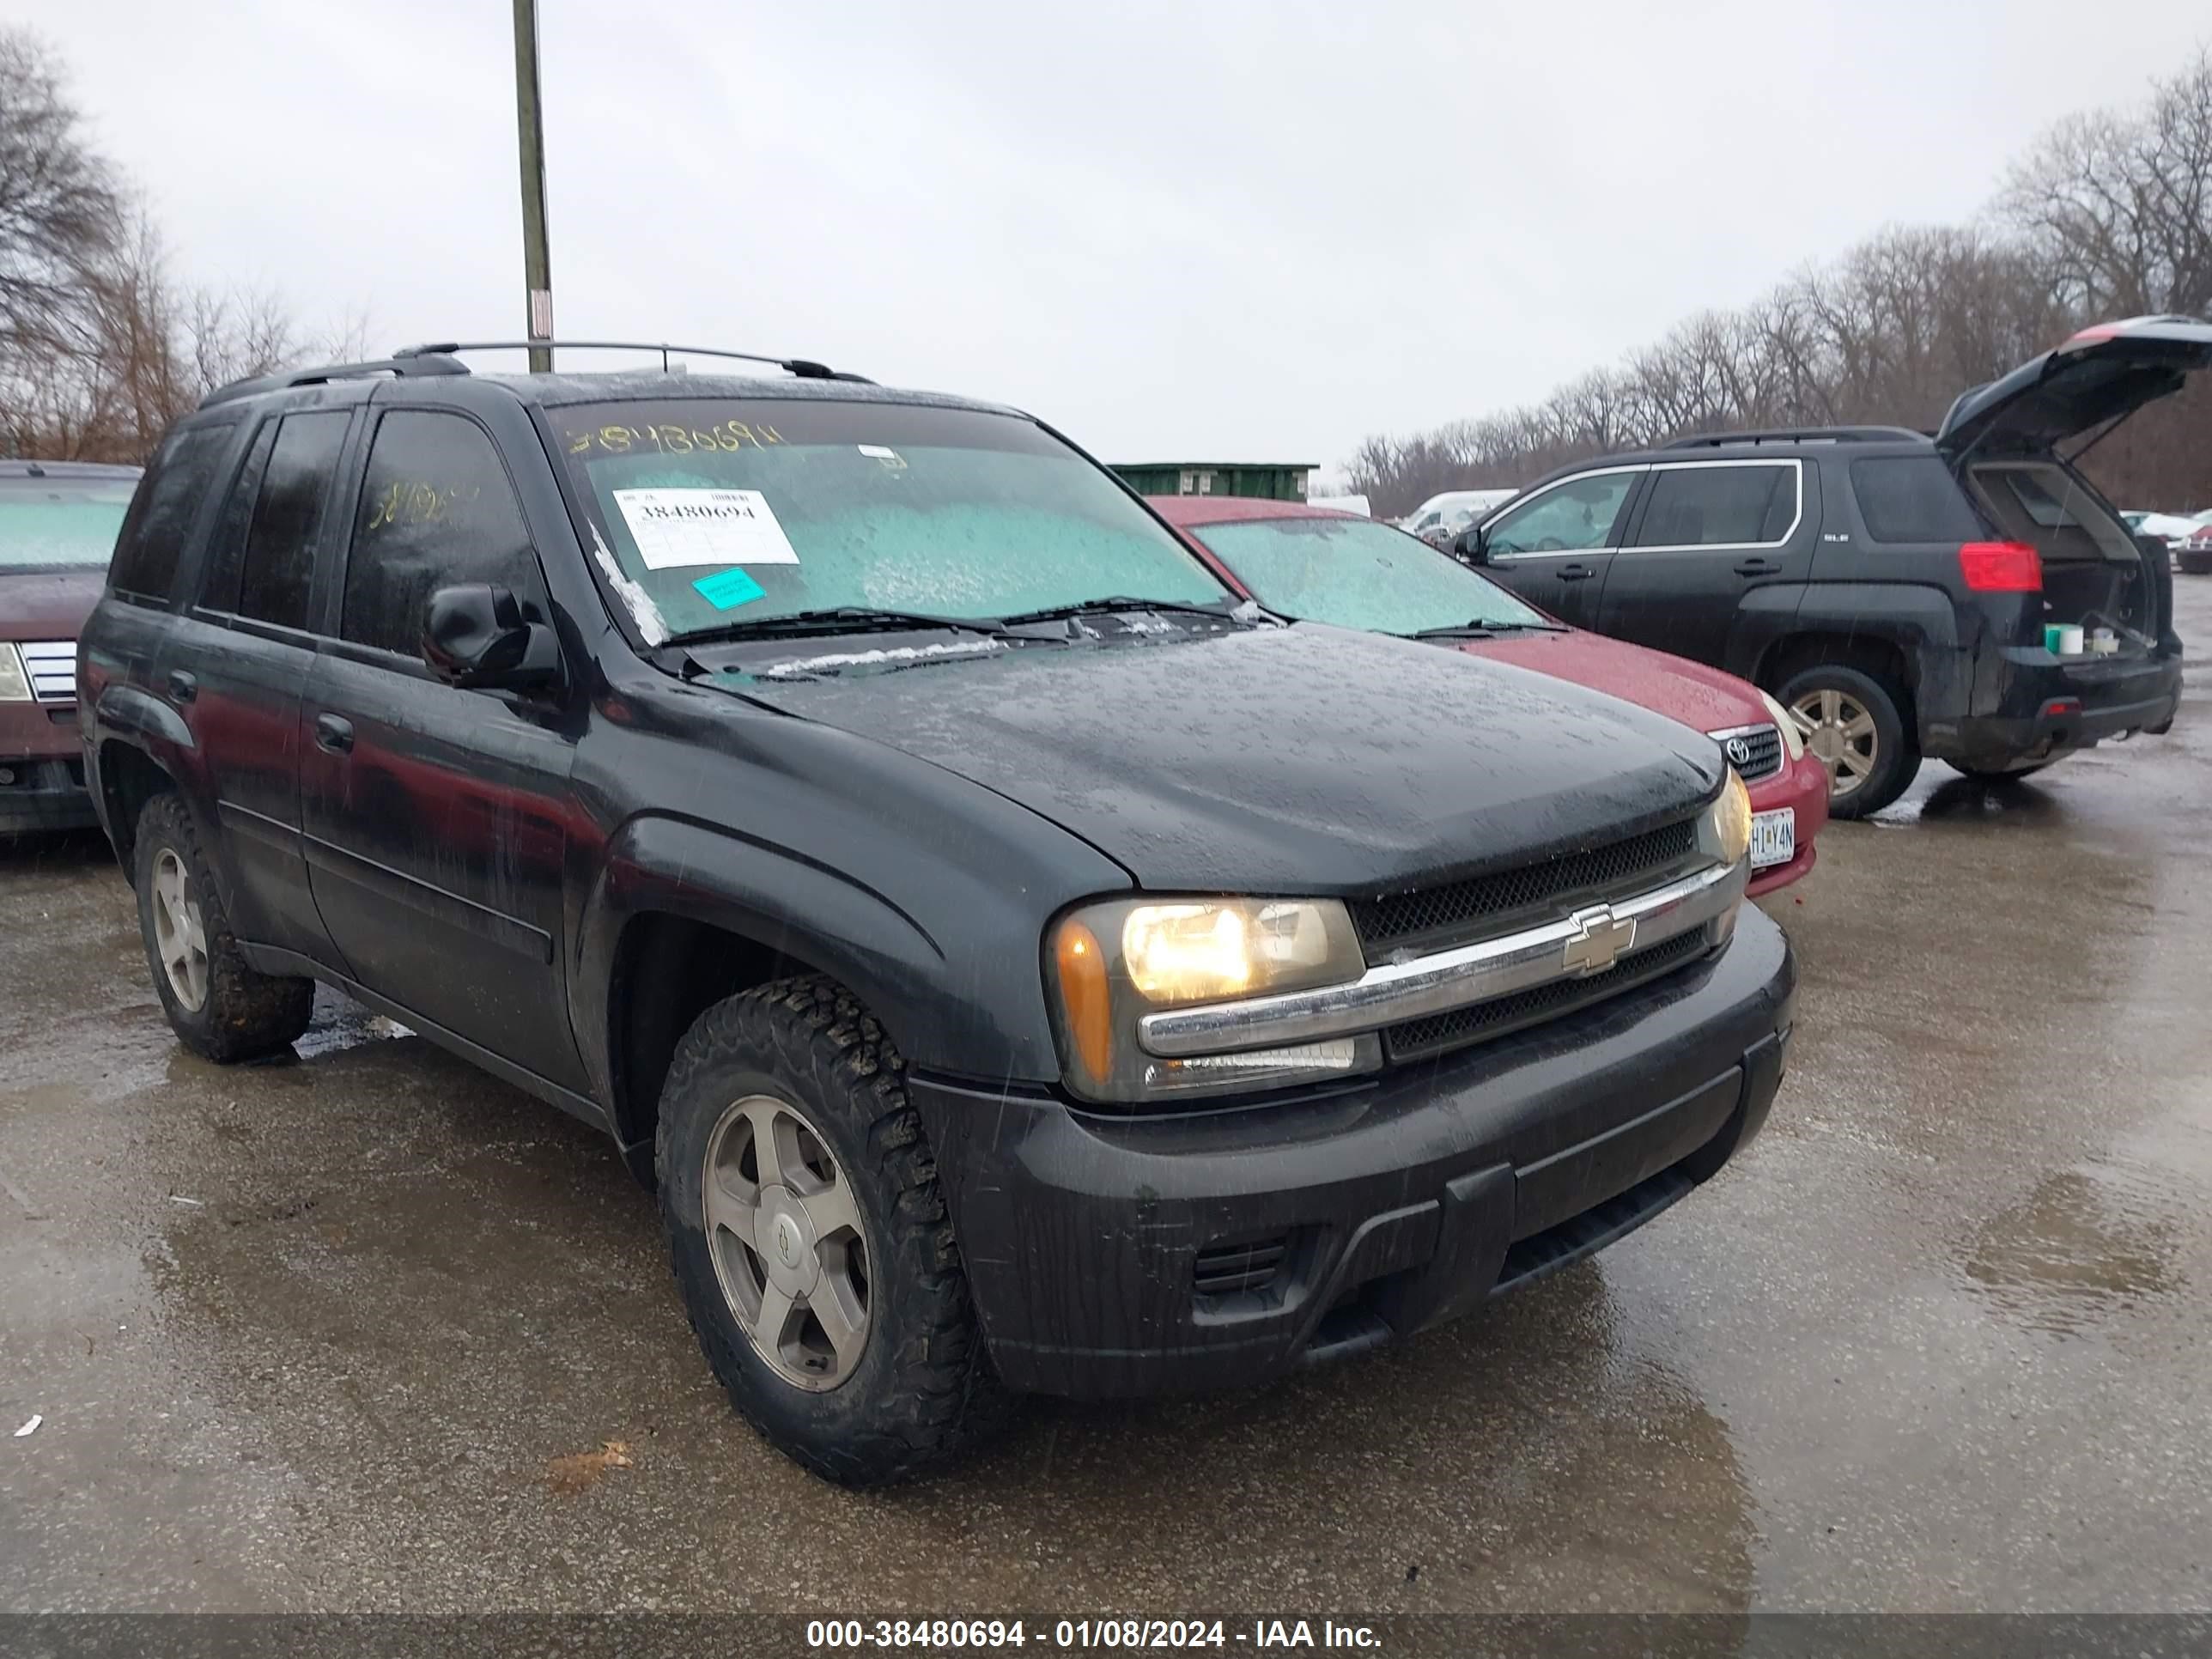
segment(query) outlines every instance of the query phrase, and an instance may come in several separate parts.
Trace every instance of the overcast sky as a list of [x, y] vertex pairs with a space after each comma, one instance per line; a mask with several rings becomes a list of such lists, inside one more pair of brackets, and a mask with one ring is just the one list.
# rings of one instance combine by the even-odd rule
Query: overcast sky
[[[1886, 224], [1970, 216], [2037, 128], [2067, 110], [2130, 100], [2212, 32], [2203, 0], [1873, 0], [1824, 4], [1298, 3], [1067, 3], [1063, 0], [539, 3], [556, 323], [564, 335], [674, 339], [817, 356], [889, 382], [963, 392], [1031, 407], [1107, 458], [1341, 460], [1361, 438], [1508, 406], [1645, 342], [1697, 308], [1736, 302]], [[64, 52], [98, 142], [146, 191], [188, 277], [278, 287], [308, 319], [366, 312], [379, 345], [525, 331], [507, 0], [0, 1]]]

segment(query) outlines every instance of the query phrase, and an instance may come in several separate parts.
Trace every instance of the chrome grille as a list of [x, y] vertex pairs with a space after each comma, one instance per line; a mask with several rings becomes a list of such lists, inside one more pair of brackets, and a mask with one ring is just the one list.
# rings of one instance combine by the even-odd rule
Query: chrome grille
[[72, 641], [20, 642], [16, 647], [21, 657], [35, 701], [45, 703], [70, 703], [76, 701], [76, 643]]
[[1758, 781], [1778, 773], [1783, 765], [1784, 747], [1781, 734], [1771, 724], [1711, 732], [1729, 763], [1747, 783]]
[[1390, 1058], [1395, 1063], [1419, 1058], [1503, 1034], [1601, 1001], [1700, 957], [1711, 948], [1702, 928], [1620, 957], [1612, 968], [1583, 978], [1559, 980], [1504, 997], [1390, 1027], [1383, 1033]]
[[1583, 901], [1605, 898], [1628, 884], [1650, 884], [1644, 878], [1680, 864], [1696, 851], [1696, 820], [1688, 819], [1642, 834], [1532, 865], [1431, 888], [1349, 903], [1352, 921], [1370, 959], [1414, 940], [1427, 942], [1465, 933], [1494, 919], [1556, 904], [1565, 910]]

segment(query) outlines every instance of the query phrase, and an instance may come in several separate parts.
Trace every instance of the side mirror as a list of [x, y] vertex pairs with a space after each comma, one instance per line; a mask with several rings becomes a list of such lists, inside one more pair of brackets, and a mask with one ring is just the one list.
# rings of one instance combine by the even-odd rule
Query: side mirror
[[1486, 538], [1480, 526], [1470, 526], [1454, 540], [1451, 549], [1455, 556], [1471, 565], [1486, 565], [1489, 561]]
[[561, 676], [558, 641], [550, 625], [526, 620], [516, 596], [508, 589], [483, 583], [443, 587], [433, 592], [425, 607], [421, 647], [423, 659], [438, 678], [457, 687], [520, 690], [544, 687], [557, 683]]

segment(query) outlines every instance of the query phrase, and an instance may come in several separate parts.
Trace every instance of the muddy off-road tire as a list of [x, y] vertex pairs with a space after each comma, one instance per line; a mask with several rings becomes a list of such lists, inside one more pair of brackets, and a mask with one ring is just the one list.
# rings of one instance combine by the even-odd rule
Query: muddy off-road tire
[[1905, 697], [1898, 689], [1856, 668], [1837, 663], [1816, 663], [1791, 674], [1775, 696], [1799, 722], [1807, 745], [1828, 768], [1831, 781], [1829, 810], [1832, 818], [1862, 818], [1892, 803], [1910, 786], [1920, 766], [1917, 732], [1905, 717]]
[[998, 1425], [1006, 1396], [991, 1371], [929, 1148], [904, 1086], [902, 1063], [877, 1021], [835, 981], [812, 976], [777, 981], [724, 1000], [703, 1012], [679, 1042], [660, 1097], [656, 1155], [659, 1189], [675, 1277], [701, 1347], [738, 1411], [784, 1453], [824, 1478], [852, 1487], [890, 1484], [943, 1462]]
[[190, 1050], [212, 1061], [228, 1063], [262, 1057], [284, 1049], [305, 1031], [312, 1016], [315, 982], [312, 979], [265, 975], [248, 968], [239, 950], [189, 809], [179, 795], [165, 792], [148, 802], [138, 818], [134, 850], [134, 880], [143, 938], [155, 988], [176, 1037]]

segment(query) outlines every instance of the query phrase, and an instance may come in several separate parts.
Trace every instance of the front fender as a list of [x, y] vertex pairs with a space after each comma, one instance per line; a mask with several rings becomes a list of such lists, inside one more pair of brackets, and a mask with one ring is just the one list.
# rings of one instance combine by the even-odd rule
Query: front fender
[[973, 891], [963, 897], [961, 872], [913, 870], [914, 888], [935, 901], [929, 916], [915, 914], [906, 901], [797, 851], [686, 817], [656, 814], [634, 817], [616, 831], [587, 898], [570, 981], [571, 1014], [600, 1099], [614, 1099], [608, 995], [623, 927], [638, 915], [657, 911], [703, 922], [805, 963], [844, 983], [877, 1016], [908, 1064], [927, 1070], [1000, 1080], [1050, 1080], [1060, 1072], [1043, 995], [1040, 950], [1042, 922]]

